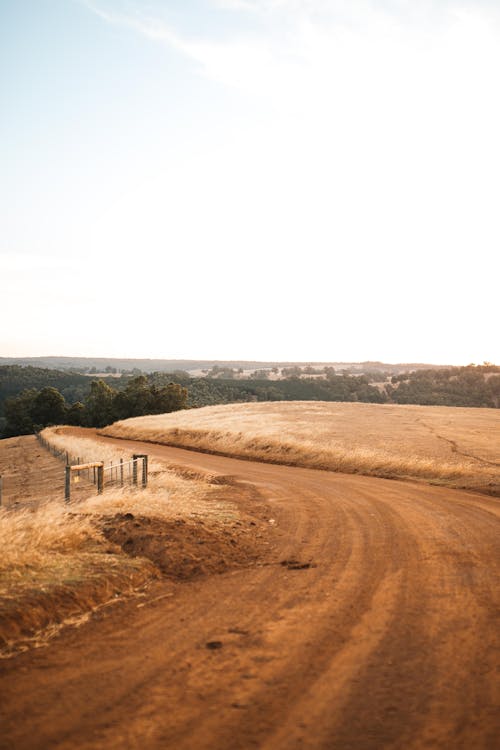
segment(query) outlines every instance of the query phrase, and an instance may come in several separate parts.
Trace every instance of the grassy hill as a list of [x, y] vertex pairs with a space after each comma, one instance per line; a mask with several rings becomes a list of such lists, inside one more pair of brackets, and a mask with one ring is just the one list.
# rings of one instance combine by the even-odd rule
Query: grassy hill
[[391, 478], [411, 478], [454, 487], [473, 489], [493, 494], [500, 494], [500, 415], [499, 410], [376, 404], [309, 402], [281, 402], [215, 406], [163, 415], [140, 417], [118, 422], [104, 429], [103, 435], [143, 440], [271, 462]]

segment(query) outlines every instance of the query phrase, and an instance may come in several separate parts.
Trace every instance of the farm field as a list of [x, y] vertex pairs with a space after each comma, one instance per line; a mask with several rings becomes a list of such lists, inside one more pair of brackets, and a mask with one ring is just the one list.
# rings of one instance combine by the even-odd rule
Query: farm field
[[273, 402], [214, 406], [162, 415], [139, 417], [118, 422], [102, 430], [103, 435], [154, 442], [264, 461], [390, 478], [411, 478], [454, 487], [472, 489], [496, 495], [500, 494], [500, 411], [492, 409], [319, 402]]

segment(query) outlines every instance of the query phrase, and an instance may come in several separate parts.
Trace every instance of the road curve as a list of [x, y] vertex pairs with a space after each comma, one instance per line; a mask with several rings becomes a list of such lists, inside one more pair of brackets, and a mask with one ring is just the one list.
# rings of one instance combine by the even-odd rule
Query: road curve
[[[480, 495], [422, 485], [236, 460], [160, 446], [101, 438], [191, 468], [229, 475], [258, 486], [276, 522], [274, 561], [293, 558], [315, 565], [296, 571], [275, 563], [169, 587], [145, 607], [131, 601], [76, 630], [69, 630], [47, 647], [0, 664], [1, 724], [0, 747], [18, 750], [120, 749], [231, 750], [258, 748], [265, 750], [378, 750], [382, 748], [492, 750], [500, 738], [499, 629], [500, 502]], [[207, 641], [221, 640], [223, 647], [213, 651], [204, 647]]]

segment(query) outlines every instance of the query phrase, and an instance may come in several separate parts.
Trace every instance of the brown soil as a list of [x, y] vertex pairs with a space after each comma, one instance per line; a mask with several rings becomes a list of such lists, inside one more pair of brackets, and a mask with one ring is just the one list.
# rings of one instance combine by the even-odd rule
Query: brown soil
[[94, 610], [104, 603], [137, 590], [160, 575], [153, 565], [144, 561], [134, 564], [124, 564], [121, 560], [118, 570], [110, 571], [109, 566], [95, 564], [91, 569], [86, 568], [84, 578], [43, 587], [37, 586], [27, 590], [13, 591], [11, 597], [0, 597], [0, 658], [4, 658], [45, 642], [47, 638], [57, 631], [59, 624]]
[[[424, 485], [242, 461], [148, 444], [145, 453], [191, 470], [233, 477], [258, 491], [268, 504], [266, 561], [177, 583], [163, 580], [152, 585], [143, 599], [128, 599], [99, 612], [78, 629], [67, 629], [47, 646], [0, 663], [1, 721], [0, 747], [19, 750], [124, 748], [192, 750], [369, 750], [392, 749], [493, 750], [500, 735], [499, 648], [500, 502], [484, 495]], [[255, 494], [240, 503], [251, 514]], [[144, 453], [141, 443], [126, 442], [126, 447]]]
[[177, 580], [185, 580], [213, 573], [221, 573], [229, 569], [248, 565], [258, 559], [258, 549], [255, 543], [255, 521], [235, 521], [222, 527], [200, 519], [193, 522], [182, 519], [168, 521], [156, 518], [139, 518], [128, 512], [103, 521], [102, 528], [107, 539], [120, 547], [129, 556], [146, 558], [153, 562], [166, 578]]

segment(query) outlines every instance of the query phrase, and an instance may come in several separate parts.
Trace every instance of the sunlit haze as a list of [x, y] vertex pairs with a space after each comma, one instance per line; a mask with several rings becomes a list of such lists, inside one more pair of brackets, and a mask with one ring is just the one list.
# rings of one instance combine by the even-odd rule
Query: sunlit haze
[[498, 283], [500, 180], [500, 5], [494, 0], [121, 0], [0, 0], [0, 222], [0, 356], [59, 355], [309, 361], [383, 361], [455, 364], [500, 362], [498, 327]]

